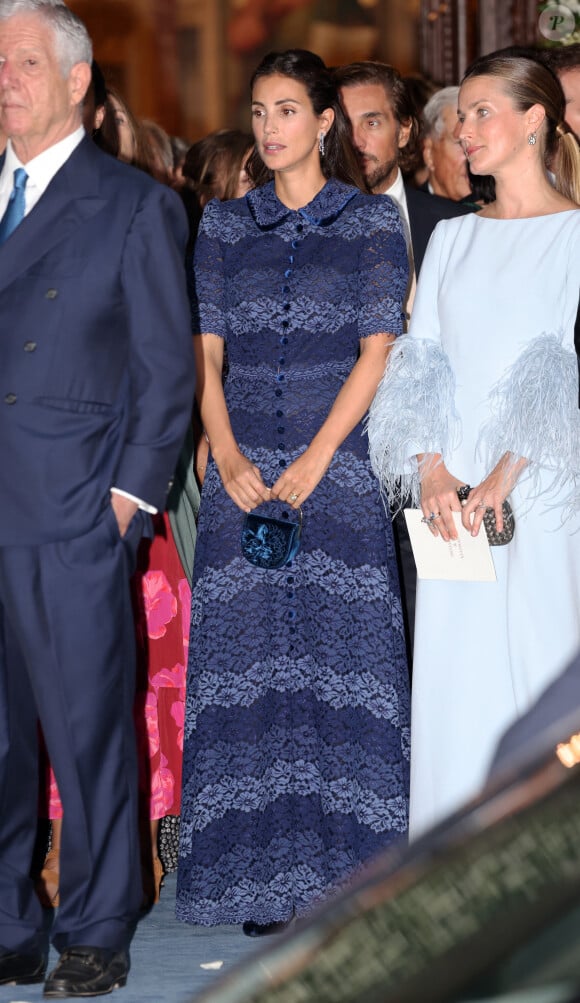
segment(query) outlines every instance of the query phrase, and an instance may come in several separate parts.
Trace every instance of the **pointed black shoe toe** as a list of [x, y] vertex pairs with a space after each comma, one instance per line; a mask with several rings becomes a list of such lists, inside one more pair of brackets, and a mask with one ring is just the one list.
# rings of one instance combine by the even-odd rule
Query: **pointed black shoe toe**
[[125, 985], [129, 968], [129, 958], [127, 953], [86, 946], [70, 947], [63, 951], [57, 964], [46, 980], [44, 990], [44, 997], [59, 999], [73, 997], [90, 997], [107, 994], [113, 990]]
[[44, 981], [46, 966], [46, 957], [39, 953], [37, 954], [20, 953], [13, 951], [4, 950], [0, 948], [0, 985], [24, 985], [38, 983]]
[[251, 937], [258, 937], [271, 935], [281, 933], [290, 926], [291, 920], [286, 921], [279, 921], [266, 924], [260, 924], [250, 921], [244, 922], [242, 929], [245, 935]]

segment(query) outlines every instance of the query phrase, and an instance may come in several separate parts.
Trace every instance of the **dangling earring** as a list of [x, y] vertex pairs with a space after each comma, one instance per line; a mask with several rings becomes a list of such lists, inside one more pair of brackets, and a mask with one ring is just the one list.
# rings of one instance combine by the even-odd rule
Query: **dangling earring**
[[324, 157], [325, 153], [325, 133], [321, 132], [319, 136], [319, 152], [321, 157]]
[[531, 146], [535, 145], [537, 141], [536, 133], [532, 132], [528, 137], [528, 144]]

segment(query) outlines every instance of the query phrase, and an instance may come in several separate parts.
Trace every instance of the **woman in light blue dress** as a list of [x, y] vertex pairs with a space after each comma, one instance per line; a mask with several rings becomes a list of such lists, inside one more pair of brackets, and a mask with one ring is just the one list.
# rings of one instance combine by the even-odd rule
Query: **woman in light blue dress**
[[[452, 513], [461, 512], [464, 526], [477, 535], [487, 506], [495, 510], [498, 529], [502, 526], [501, 503], [509, 495], [517, 525], [512, 543], [491, 549], [497, 577], [495, 583], [420, 581], [418, 590], [412, 707], [411, 834], [418, 835], [479, 791], [500, 735], [557, 676], [580, 647], [580, 424], [574, 330], [580, 287], [580, 160], [577, 145], [564, 123], [564, 102], [558, 83], [541, 65], [523, 58], [483, 57], [468, 71], [460, 90], [458, 133], [474, 173], [495, 178], [495, 201], [476, 214], [442, 222], [436, 227], [423, 264], [409, 334], [396, 342], [371, 412], [369, 432], [373, 465], [389, 495], [411, 486], [429, 531], [445, 540], [457, 536]], [[461, 508], [456, 489], [467, 483], [473, 487], [466, 505]], [[548, 158], [557, 178], [553, 187], [546, 170]]]

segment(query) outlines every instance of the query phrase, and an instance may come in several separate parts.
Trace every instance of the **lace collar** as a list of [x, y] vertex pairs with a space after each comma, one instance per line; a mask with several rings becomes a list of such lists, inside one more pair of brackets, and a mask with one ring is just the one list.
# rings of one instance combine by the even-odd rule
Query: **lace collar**
[[[309, 204], [298, 210], [299, 215], [315, 225], [320, 225], [331, 222], [344, 208], [350, 200], [358, 194], [360, 190], [332, 177]], [[279, 200], [275, 192], [273, 179], [265, 185], [249, 191], [246, 197], [257, 225], [261, 228], [273, 227], [296, 211], [288, 208]]]

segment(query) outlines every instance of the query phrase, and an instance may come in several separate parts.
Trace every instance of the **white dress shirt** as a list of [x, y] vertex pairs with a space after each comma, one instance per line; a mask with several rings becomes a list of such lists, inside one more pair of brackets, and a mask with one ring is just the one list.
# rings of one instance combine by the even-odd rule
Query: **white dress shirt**
[[416, 291], [416, 277], [407, 203], [403, 178], [400, 169], [397, 169], [397, 176], [393, 183], [383, 194], [390, 196], [396, 202], [401, 215], [406, 242], [409, 261], [409, 277], [404, 306], [407, 322], [404, 327], [407, 328]]

